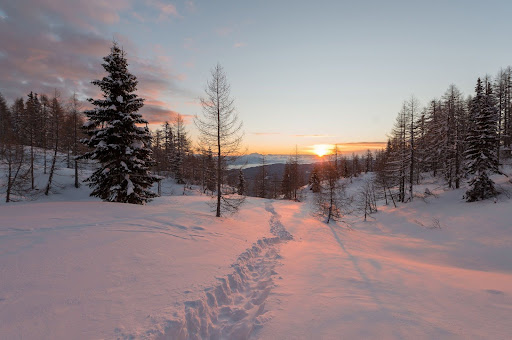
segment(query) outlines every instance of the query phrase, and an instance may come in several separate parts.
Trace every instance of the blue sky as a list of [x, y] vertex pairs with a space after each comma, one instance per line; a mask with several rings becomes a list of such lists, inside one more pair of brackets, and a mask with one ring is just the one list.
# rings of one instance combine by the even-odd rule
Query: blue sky
[[[211, 68], [219, 61], [226, 70], [238, 111], [244, 122], [248, 151], [273, 152], [290, 152], [297, 144], [300, 150], [307, 150], [312, 144], [370, 142], [385, 141], [402, 101], [414, 94], [424, 105], [433, 97], [440, 97], [452, 82], [467, 95], [471, 94], [477, 77], [487, 74], [494, 76], [500, 68], [512, 64], [512, 45], [510, 41], [512, 5], [507, 1], [264, 1], [236, 1], [92, 0], [88, 1], [42, 0], [4, 1], [0, 2], [0, 33], [0, 60], [4, 60], [7, 81], [0, 83], [0, 90], [9, 101], [32, 90], [42, 93], [58, 86], [64, 94], [75, 89], [85, 97], [98, 94], [87, 82], [101, 75], [100, 58], [106, 54], [113, 37], [119, 40], [127, 52], [132, 71], [140, 80], [140, 95], [148, 99], [144, 114], [155, 125], [177, 112], [189, 117], [201, 112], [198, 102]], [[191, 123], [188, 128], [194, 138], [195, 130]]]

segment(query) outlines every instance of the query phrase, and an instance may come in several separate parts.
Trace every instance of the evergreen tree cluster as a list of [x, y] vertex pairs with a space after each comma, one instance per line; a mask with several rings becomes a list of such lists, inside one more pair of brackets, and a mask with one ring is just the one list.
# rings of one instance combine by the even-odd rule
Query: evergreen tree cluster
[[469, 179], [469, 188], [465, 196], [468, 202], [491, 197], [497, 193], [493, 183], [489, 176], [494, 173], [499, 173], [500, 157], [510, 157], [512, 124], [511, 118], [512, 108], [512, 71], [509, 67], [501, 71], [493, 81], [488, 77], [478, 79], [473, 96], [465, 97], [455, 85], [451, 85], [441, 98], [430, 101], [425, 108], [421, 108], [414, 97], [404, 102], [389, 138], [387, 148], [376, 156], [377, 160], [378, 179], [386, 188], [397, 188], [396, 196], [401, 203], [413, 199], [413, 186], [419, 184], [424, 173], [443, 179], [449, 188], [459, 188], [463, 179]]
[[153, 143], [152, 147], [156, 163], [155, 169], [159, 175], [173, 176], [178, 184], [197, 182], [199, 165], [193, 154], [191, 147], [191, 142], [188, 136], [188, 132], [185, 130], [183, 118], [178, 114], [172, 124], [165, 122], [161, 127], [153, 133]]

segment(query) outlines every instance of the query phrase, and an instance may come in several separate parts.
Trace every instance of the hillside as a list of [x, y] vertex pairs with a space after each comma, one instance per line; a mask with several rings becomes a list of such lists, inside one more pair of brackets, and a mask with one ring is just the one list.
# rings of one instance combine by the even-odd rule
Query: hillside
[[[467, 203], [462, 200], [464, 188], [447, 192], [434, 180], [417, 187], [418, 196], [428, 187], [435, 195], [393, 208], [379, 205], [379, 212], [365, 223], [356, 211], [337, 223], [325, 224], [314, 214], [313, 197], [309, 192], [304, 203], [249, 198], [238, 215], [214, 219], [208, 204], [210, 198], [192, 190], [182, 195], [182, 187], [165, 182], [163, 192], [178, 195], [160, 197], [144, 206], [100, 202], [87, 196], [88, 188], [72, 189], [70, 169], [60, 169], [59, 186], [53, 195], [32, 201], [0, 205], [0, 334], [7, 339], [134, 339], [184, 339], [188, 338], [267, 339], [411, 338], [420, 339], [507, 339], [512, 332], [512, 259], [511, 201], [504, 193], [495, 201]], [[364, 180], [363, 176], [348, 182], [347, 192], [355, 195]], [[502, 191], [510, 190], [512, 186], [504, 176], [494, 176]]]

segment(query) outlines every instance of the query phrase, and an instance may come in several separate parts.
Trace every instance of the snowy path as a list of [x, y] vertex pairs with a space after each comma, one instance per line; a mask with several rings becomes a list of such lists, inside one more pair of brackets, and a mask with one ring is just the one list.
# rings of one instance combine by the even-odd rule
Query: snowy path
[[[489, 217], [477, 217], [480, 212], [472, 206], [474, 215], [460, 225], [460, 217], [444, 215], [440, 207], [428, 206], [445, 222], [443, 230], [428, 230], [420, 227], [415, 221], [429, 217], [428, 211], [416, 211], [410, 206], [406, 217], [400, 210], [384, 209], [378, 216], [381, 222], [355, 222], [351, 231], [342, 224], [324, 224], [309, 215], [304, 205], [282, 202], [274, 205], [288, 229], [296, 240], [281, 247], [282, 263], [279, 272], [283, 278], [267, 300], [267, 308], [274, 311], [274, 318], [257, 334], [260, 339], [453, 339], [509, 339], [512, 332], [512, 271], [504, 263], [504, 258], [489, 256], [482, 258], [480, 252], [474, 255], [456, 230], [461, 227], [465, 235], [482, 226], [480, 219]], [[497, 254], [511, 254], [510, 231], [503, 228], [504, 233], [494, 246]], [[489, 213], [503, 218], [495, 223], [507, 223], [509, 204], [488, 206]], [[477, 239], [468, 243], [476, 249], [482, 248]], [[484, 263], [487, 270], [481, 270]]]
[[[292, 235], [286, 231], [273, 207], [271, 202], [265, 202], [265, 210], [271, 213], [269, 224], [270, 230], [274, 237], [260, 239], [239, 256], [233, 267], [234, 271], [226, 277], [217, 278], [219, 284], [204, 289], [204, 296], [197, 300], [186, 301], [183, 313], [180, 320], [169, 321], [163, 333], [157, 334], [156, 339], [171, 339], [175, 340], [188, 339], [247, 339], [272, 318], [272, 312], [265, 309], [265, 303], [272, 289], [276, 286], [274, 281], [277, 273], [274, 269], [280, 263], [279, 247], [282, 242], [293, 239]], [[152, 331], [147, 334], [152, 336]]]
[[[209, 197], [192, 196], [188, 197], [162, 197], [145, 206], [105, 203], [92, 201], [32, 202], [0, 206], [0, 339], [113, 339], [133, 336], [133, 338], [153, 338], [163, 330], [167, 320], [175, 319], [172, 314], [185, 301], [195, 301], [204, 296], [206, 287], [215, 288], [220, 282], [215, 277], [228, 279], [228, 275], [234, 271], [230, 264], [253, 243], [266, 236], [272, 238], [267, 220], [272, 216], [265, 208], [264, 200], [249, 200], [240, 213], [240, 218], [213, 218], [208, 205]], [[262, 249], [248, 263], [266, 270], [248, 272], [248, 275], [259, 275], [246, 281], [252, 285], [260, 281], [262, 286], [272, 267], [267, 268], [258, 262], [272, 262], [272, 245], [255, 244]], [[248, 318], [257, 313], [256, 306], [247, 310]], [[222, 317], [228, 318], [229, 310], [224, 309]], [[147, 330], [158, 330], [151, 334]]]

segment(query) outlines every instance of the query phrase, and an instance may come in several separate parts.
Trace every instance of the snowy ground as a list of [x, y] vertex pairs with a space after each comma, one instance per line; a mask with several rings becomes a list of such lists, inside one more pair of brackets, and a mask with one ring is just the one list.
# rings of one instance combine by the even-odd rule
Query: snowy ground
[[[106, 339], [119, 338], [180, 339], [184, 338], [285, 339], [393, 338], [398, 339], [510, 339], [512, 328], [512, 201], [503, 196], [496, 201], [465, 203], [461, 199], [464, 190], [444, 191], [433, 183], [424, 185], [439, 194], [439, 198], [418, 199], [399, 208], [383, 207], [367, 223], [357, 216], [348, 216], [344, 221], [327, 225], [311, 215], [311, 203], [249, 199], [239, 215], [219, 219], [213, 218], [205, 196], [175, 196], [158, 198], [146, 206], [103, 203], [87, 197], [85, 188], [76, 190], [65, 185], [62, 194], [38, 201], [0, 205], [0, 339]], [[502, 177], [499, 185], [510, 190], [511, 185]], [[355, 191], [362, 180], [355, 180], [350, 190]]]
[[[490, 202], [469, 204], [457, 200], [461, 193], [451, 192], [430, 203], [416, 202], [398, 209], [382, 208], [374, 222], [351, 222], [351, 230], [342, 225], [324, 225], [309, 217], [304, 206], [276, 203], [276, 209], [283, 216], [282, 221], [297, 241], [284, 244], [281, 250], [282, 266], [276, 270], [283, 278], [267, 302], [267, 309], [274, 311], [274, 319], [258, 333], [261, 339], [363, 339], [391, 338], [401, 339], [509, 339], [512, 332], [512, 217], [510, 201], [495, 203]], [[439, 218], [441, 229], [430, 229], [434, 218]]]

